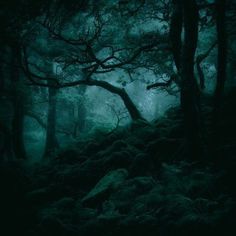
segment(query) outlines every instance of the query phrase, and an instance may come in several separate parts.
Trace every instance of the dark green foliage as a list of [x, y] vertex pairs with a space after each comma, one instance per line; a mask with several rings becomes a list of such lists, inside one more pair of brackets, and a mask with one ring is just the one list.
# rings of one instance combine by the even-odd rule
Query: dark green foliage
[[[235, 5], [223, 0], [210, 1], [204, 0], [143, 1], [67, 0], [19, 0], [4, 1], [0, 1], [0, 61], [0, 156], [0, 235], [47, 236], [144, 236], [163, 236], [236, 235], [236, 190], [235, 185], [236, 171], [236, 116], [234, 112], [236, 105], [235, 81], [233, 69], [235, 64], [234, 31]], [[215, 84], [208, 79], [217, 75], [216, 82], [215, 101], [210, 87]], [[227, 63], [231, 64], [231, 81], [226, 81]], [[45, 159], [36, 162], [43, 151]], [[214, 66], [216, 61], [216, 48], [218, 52], [218, 65]], [[229, 4], [233, 9], [226, 13]], [[232, 42], [229, 48], [226, 38]], [[198, 74], [194, 74], [197, 62]], [[25, 156], [32, 159], [22, 161]], [[224, 92], [224, 85], [229, 87]], [[172, 101], [169, 96], [176, 96]]]
[[[221, 146], [215, 148], [226, 150], [221, 157], [218, 152], [220, 168], [210, 162], [202, 163], [191, 162], [190, 157], [184, 160], [181, 151], [178, 151], [177, 144], [181, 143], [181, 134], [172, 131], [177, 125], [167, 127], [163, 125], [165, 119], [170, 124], [178, 124], [178, 111], [168, 111], [168, 115], [150, 128], [146, 126], [134, 131], [130, 130], [122, 134], [113, 134], [90, 144], [82, 150], [78, 147], [62, 151], [57, 157], [42, 165], [35, 166], [26, 176], [18, 166], [18, 173], [15, 168], [2, 166], [6, 177], [17, 183], [17, 189], [12, 189], [13, 185], [5, 185], [5, 201], [8, 199], [9, 204], [5, 206], [8, 211], [14, 206], [24, 206], [16, 209], [24, 215], [27, 226], [13, 217], [10, 222], [16, 222], [20, 230], [27, 235], [80, 235], [89, 236], [95, 234], [99, 236], [112, 235], [143, 235], [146, 231], [150, 236], [159, 235], [173, 236], [178, 235], [222, 235], [234, 235], [235, 213], [235, 193], [234, 188], [235, 170], [232, 160], [235, 152], [232, 144], [230, 148], [224, 143], [231, 138], [231, 131], [228, 127], [235, 128], [230, 121], [227, 114], [222, 122], [225, 134]], [[230, 102], [224, 105], [226, 115], [232, 104]], [[12, 202], [16, 193], [19, 199], [11, 206]], [[234, 92], [228, 95], [229, 102], [235, 96]], [[156, 131], [156, 142], [151, 139]], [[142, 141], [142, 131], [146, 141]], [[95, 147], [91, 152], [88, 147]], [[226, 161], [224, 153], [228, 153]], [[109, 145], [105, 146], [106, 140]], [[29, 205], [31, 210], [27, 210]]]

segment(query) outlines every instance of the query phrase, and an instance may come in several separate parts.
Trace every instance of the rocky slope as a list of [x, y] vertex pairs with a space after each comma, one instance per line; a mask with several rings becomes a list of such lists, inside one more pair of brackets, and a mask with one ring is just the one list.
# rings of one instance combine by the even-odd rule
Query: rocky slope
[[36, 236], [54, 235], [61, 236], [87, 236], [94, 235], [98, 236], [143, 235], [151, 236], [194, 235], [236, 235], [235, 225], [236, 221], [235, 206], [235, 188], [234, 184], [236, 161], [235, 119], [230, 114], [235, 99], [230, 98], [224, 107], [224, 117], [220, 125], [223, 136], [213, 151], [216, 161], [209, 156], [204, 163], [194, 161], [183, 153], [183, 139], [181, 117], [179, 109], [172, 109], [160, 120], [151, 125], [141, 122], [136, 122], [125, 130], [119, 130], [107, 136], [98, 135], [89, 141], [80, 141], [72, 148], [62, 151], [50, 162], [28, 167], [19, 163], [1, 163], [1, 182], [2, 190], [1, 198], [2, 230], [8, 232], [1, 235], [15, 235]]

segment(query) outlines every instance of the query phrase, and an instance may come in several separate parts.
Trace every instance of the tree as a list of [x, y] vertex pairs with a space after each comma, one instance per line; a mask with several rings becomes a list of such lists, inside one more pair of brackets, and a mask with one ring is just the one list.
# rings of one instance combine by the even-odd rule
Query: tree
[[56, 104], [56, 100], [57, 90], [49, 85], [48, 92], [48, 100], [49, 98], [48, 107], [47, 125], [46, 134], [46, 143], [45, 147], [44, 156], [46, 158], [51, 156], [59, 146], [58, 143], [56, 136], [56, 109], [57, 111]]
[[183, 24], [183, 10], [181, 0], [173, 0], [172, 5], [173, 3], [172, 10], [173, 8], [170, 26], [170, 37], [172, 49], [173, 56], [176, 67], [178, 71], [180, 70], [181, 58], [182, 43], [181, 36]]
[[24, 114], [25, 116], [24, 107], [24, 99], [22, 93], [20, 89], [20, 83], [22, 78], [21, 76], [21, 72], [19, 69], [19, 62], [21, 58], [20, 52], [21, 54], [20, 48], [16, 44], [15, 48], [13, 45], [11, 54], [12, 58], [12, 69], [11, 78], [13, 89], [13, 104], [14, 112], [12, 122], [12, 131], [13, 147], [15, 156], [19, 159], [26, 159], [26, 151], [25, 151], [23, 134], [24, 126]]
[[218, 119], [220, 108], [222, 103], [222, 99], [226, 78], [227, 58], [227, 43], [226, 22], [226, 0], [216, 0], [216, 9], [217, 15], [216, 19], [217, 29], [218, 49], [217, 64], [217, 74], [216, 87], [214, 97], [214, 115], [216, 120]]
[[184, 116], [185, 127], [187, 144], [190, 154], [196, 157], [199, 157], [201, 145], [200, 144], [201, 139], [200, 114], [199, 93], [197, 83], [194, 74], [194, 68], [195, 52], [197, 47], [198, 35], [198, 9], [195, 0], [184, 0], [182, 8], [183, 10], [183, 18], [184, 38], [180, 70], [181, 82], [181, 105], [183, 110]]
[[86, 108], [85, 103], [85, 96], [87, 88], [86, 86], [80, 86], [79, 91], [80, 98], [78, 102], [77, 100], [75, 104], [73, 104], [73, 112], [74, 120], [73, 135], [71, 135], [75, 138], [76, 138], [84, 131], [85, 127]]
[[[182, 110], [184, 115], [185, 133], [185, 137], [187, 145], [188, 153], [193, 156], [198, 157], [200, 153], [201, 128], [200, 115], [199, 89], [194, 75], [195, 53], [197, 47], [198, 37], [198, 24], [199, 18], [198, 7], [195, 0], [173, 0], [172, 4], [173, 6], [173, 10], [171, 19], [170, 32], [170, 36], [171, 42], [174, 61], [180, 78], [180, 97]], [[181, 36], [183, 29], [184, 31], [184, 38], [182, 43]]]
[[[117, 46], [109, 45], [106, 41], [102, 42], [101, 35], [103, 25], [95, 14], [95, 29], [93, 29], [93, 35], [84, 35], [76, 39], [66, 36], [63, 32], [63, 26], [53, 28], [50, 23], [39, 22], [40, 25], [46, 28], [55, 41], [59, 41], [62, 45], [70, 51], [72, 46], [75, 49], [73, 54], [60, 54], [56, 60], [60, 63], [63, 70], [63, 75], [58, 74], [58, 78], [43, 78], [43, 77], [32, 71], [32, 67], [36, 68], [33, 63], [29, 62], [26, 54], [25, 53], [24, 66], [24, 71], [32, 83], [33, 84], [46, 87], [50, 85], [44, 82], [51, 79], [55, 82], [53, 86], [55, 88], [60, 88], [80, 85], [95, 86], [101, 87], [118, 96], [123, 100], [124, 104], [129, 112], [130, 116], [133, 120], [142, 119], [143, 118], [124, 88], [117, 87], [108, 82], [93, 78], [95, 75], [108, 73], [118, 69], [123, 69], [129, 66], [142, 55], [142, 54], [151, 50], [159, 44], [147, 44], [131, 48], [127, 46], [118, 48]], [[70, 77], [71, 71], [75, 71], [80, 79], [76, 81], [68, 82], [63, 82], [62, 77]], [[98, 55], [99, 51], [105, 50], [105, 49], [110, 51], [106, 58], [100, 59]], [[82, 74], [82, 77], [78, 75]], [[43, 68], [38, 71], [43, 70]]]
[[[6, 159], [11, 159], [13, 155], [15, 158], [22, 159], [26, 159], [26, 154], [24, 146], [23, 132], [24, 128], [24, 97], [21, 92], [22, 72], [20, 68], [21, 52], [21, 43], [23, 26], [26, 22], [39, 14], [45, 2], [43, 0], [36, 3], [30, 0], [24, 1], [18, 1], [12, 0], [1, 2], [0, 17], [0, 31], [1, 37], [0, 41], [1, 45], [1, 54], [4, 54], [1, 58], [1, 66], [7, 63], [7, 67], [2, 67], [1, 80], [1, 93], [6, 94], [8, 99], [11, 101], [13, 109], [13, 115], [10, 127], [8, 125], [2, 124], [0, 128], [5, 138], [4, 148], [6, 155]], [[10, 74], [10, 79], [4, 76], [4, 74]], [[11, 60], [9, 63], [9, 56]]]
[[[21, 159], [25, 159], [26, 157], [23, 134], [24, 128], [24, 102], [25, 104], [24, 97], [20, 92], [20, 84], [22, 80], [21, 62], [22, 44], [27, 37], [27, 30], [30, 34], [31, 29], [28, 29], [28, 23], [33, 19], [45, 12], [50, 18], [52, 14], [53, 16], [63, 18], [61, 14], [61, 10], [66, 8], [68, 13], [76, 11], [88, 4], [83, 1], [77, 1], [72, 5], [72, 1], [56, 0], [49, 1], [43, 0], [38, 1], [30, 0], [22, 0], [18, 1], [12, 0], [7, 1], [2, 1], [0, 4], [0, 32], [1, 36], [0, 40], [1, 46], [1, 52], [6, 54], [5, 49], [9, 48], [11, 52], [12, 62], [9, 62], [1, 57], [1, 63], [0, 94], [7, 94], [13, 105], [14, 110], [11, 127], [7, 127], [4, 123], [0, 125], [2, 135], [4, 136], [5, 144], [9, 143], [4, 150], [12, 148], [11, 152], [7, 151], [6, 153], [10, 153], [14, 152], [14, 157]], [[6, 68], [2, 66], [4, 63], [8, 63], [7, 71], [10, 65], [12, 89], [11, 87], [11, 95], [4, 91], [8, 90], [7, 83], [5, 76], [1, 76], [5, 73]]]

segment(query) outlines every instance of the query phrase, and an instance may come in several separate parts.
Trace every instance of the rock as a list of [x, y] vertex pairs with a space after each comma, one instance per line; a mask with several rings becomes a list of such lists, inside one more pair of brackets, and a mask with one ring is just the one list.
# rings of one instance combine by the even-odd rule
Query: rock
[[96, 218], [98, 214], [98, 210], [97, 209], [87, 208], [83, 207], [80, 201], [78, 201], [76, 205], [76, 207], [77, 217], [80, 222], [86, 222], [88, 221]]
[[66, 198], [63, 198], [54, 203], [54, 207], [59, 208], [67, 209], [71, 209], [73, 208], [75, 204], [75, 200], [74, 199], [69, 197], [64, 197]]
[[110, 194], [114, 191], [119, 188], [122, 183], [124, 182], [128, 175], [128, 171], [125, 169], [116, 169], [118, 170], [111, 171], [100, 180], [96, 185], [82, 200], [83, 205], [88, 206], [95, 206], [107, 199]]
[[155, 186], [156, 182], [152, 177], [148, 177], [144, 176], [145, 177], [137, 177], [126, 182], [128, 183], [126, 184], [133, 185], [136, 187], [137, 191], [141, 192], [142, 193], [150, 191], [154, 186]]
[[98, 153], [99, 148], [99, 144], [95, 142], [90, 142], [86, 147], [84, 151], [85, 151], [85, 153], [89, 154], [87, 155], [92, 155], [96, 153], [97, 151]]
[[41, 204], [48, 201], [49, 199], [49, 193], [48, 188], [40, 188], [42, 189], [37, 189], [32, 191], [32, 192], [27, 193], [26, 197], [27, 201], [28, 201], [35, 204]]
[[193, 200], [188, 197], [181, 194], [170, 194], [166, 196], [165, 203], [165, 216], [163, 216], [163, 218], [164, 220], [171, 219], [179, 220], [180, 219], [186, 215], [193, 214]]
[[124, 225], [130, 226], [131, 225], [136, 225], [149, 226], [149, 227], [153, 225], [156, 225], [157, 223], [156, 218], [153, 217], [153, 216], [146, 214], [146, 215], [144, 214], [139, 216], [133, 217], [134, 216], [129, 216], [125, 218], [124, 219], [121, 223], [122, 227]]
[[77, 235], [77, 232], [75, 231], [71, 228], [65, 224], [59, 219], [52, 217], [47, 217], [43, 219], [40, 225], [40, 235], [45, 235], [45, 236], [49, 235], [66, 236], [72, 236]]
[[165, 197], [165, 193], [163, 192], [164, 188], [163, 187], [159, 182], [149, 193], [143, 196], [142, 195], [142, 200], [140, 197], [139, 201], [144, 202], [147, 210], [148, 211], [161, 208], [162, 207], [163, 207]]
[[81, 191], [85, 191], [85, 192], [89, 191], [106, 172], [104, 172], [103, 163], [103, 161], [95, 160], [97, 161], [89, 160], [88, 160], [81, 164], [73, 165], [72, 165], [68, 167], [64, 167], [64, 169], [57, 173], [57, 181], [60, 180], [60, 183], [63, 183], [63, 185], [71, 188], [71, 191], [77, 191], [77, 192]]
[[117, 222], [123, 218], [123, 214], [122, 216], [115, 208], [115, 206], [113, 202], [111, 201], [105, 201], [102, 205], [102, 211], [100, 215], [96, 218], [102, 222], [107, 222], [112, 223]]
[[151, 157], [143, 153], [139, 153], [134, 159], [132, 164], [130, 168], [130, 172], [132, 176], [140, 176], [147, 174], [148, 171], [150, 171], [152, 162]]
[[84, 156], [80, 156], [77, 150], [71, 149], [67, 149], [69, 150], [65, 150], [60, 153], [56, 159], [58, 162], [59, 163], [64, 164], [68, 164], [81, 163], [85, 161], [86, 159], [86, 157]]
[[113, 151], [118, 151], [122, 149], [123, 148], [127, 147], [127, 143], [121, 140], [118, 140], [116, 141], [112, 144], [111, 149]]
[[115, 141], [111, 144], [111, 145], [104, 148], [104, 150], [100, 151], [99, 154], [100, 157], [104, 157], [112, 155], [114, 153], [119, 152], [126, 149], [128, 145], [127, 144], [127, 143], [122, 140], [117, 140]]
[[44, 188], [36, 189], [26, 194], [26, 200], [32, 204], [38, 205], [46, 203], [51, 202], [57, 201], [65, 196], [66, 193], [67, 195], [67, 190], [68, 186], [64, 185], [63, 186], [59, 184], [53, 183], [55, 184], [50, 184], [50, 185]]
[[128, 168], [132, 161], [132, 157], [130, 153], [126, 151], [119, 151], [121, 152], [117, 152], [111, 153], [108, 157], [104, 159], [104, 166], [111, 169], [124, 168]]
[[142, 195], [146, 194], [147, 193], [153, 189], [156, 183], [154, 179], [151, 177], [138, 177], [128, 180], [124, 183], [122, 185], [117, 192], [115, 192], [111, 195], [110, 200], [113, 201], [117, 209], [122, 213], [126, 214], [129, 212], [133, 205], [136, 199]]
[[129, 136], [125, 139], [126, 143], [127, 143], [132, 146], [136, 148], [140, 151], [140, 150], [144, 149], [144, 148], [146, 144], [143, 139], [143, 137], [136, 137], [135, 135], [131, 135]]
[[150, 155], [158, 157], [159, 158], [153, 160], [156, 161], [158, 163], [164, 160], [171, 160], [171, 159], [178, 149], [180, 144], [178, 140], [174, 139], [166, 138], [160, 138], [149, 143], [147, 146], [145, 151]]

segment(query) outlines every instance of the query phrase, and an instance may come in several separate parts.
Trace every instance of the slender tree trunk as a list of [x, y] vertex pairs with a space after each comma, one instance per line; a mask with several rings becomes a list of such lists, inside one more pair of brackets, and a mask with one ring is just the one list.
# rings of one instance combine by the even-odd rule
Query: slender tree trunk
[[48, 107], [47, 125], [46, 136], [46, 141], [44, 157], [47, 158], [51, 156], [55, 151], [58, 147], [58, 142], [56, 136], [56, 99], [57, 89], [50, 87], [48, 89], [48, 100], [49, 98]]
[[24, 159], [26, 158], [26, 154], [24, 144], [23, 134], [24, 128], [24, 105], [21, 99], [21, 97], [16, 95], [14, 99], [14, 115], [12, 123], [12, 132], [13, 144], [14, 152], [17, 158], [20, 159]]
[[235, 70], [236, 66], [236, 58], [232, 58], [234, 59], [229, 60], [227, 64], [228, 64], [227, 67], [227, 87], [230, 88], [234, 87], [236, 86], [236, 82], [235, 78], [236, 72]]
[[200, 116], [199, 93], [196, 81], [194, 75], [194, 60], [198, 37], [198, 11], [197, 6], [195, 0], [182, 0], [183, 8], [183, 13], [184, 35], [184, 40], [182, 52], [182, 56], [180, 69], [181, 79], [181, 103], [184, 115], [185, 128], [186, 134], [187, 145], [189, 154], [194, 158], [199, 158], [200, 152], [200, 138]]
[[7, 160], [5, 161], [12, 160], [13, 160], [15, 155], [14, 155], [13, 151], [12, 142], [12, 137], [10, 129], [5, 125], [1, 123], [0, 124], [0, 135], [2, 136], [1, 141], [1, 146], [0, 151], [1, 155], [1, 159], [0, 161]]
[[73, 137], [76, 138], [80, 135], [79, 134], [83, 132], [85, 128], [85, 119], [86, 115], [85, 98], [84, 98], [87, 88], [86, 86], [80, 86], [79, 91], [81, 97], [80, 101], [75, 105], [77, 105], [76, 114], [74, 114], [75, 120], [74, 130], [73, 133]]
[[[15, 156], [13, 152], [12, 138], [11, 127], [11, 123], [10, 126], [8, 121], [3, 117], [7, 114], [1, 113], [0, 116], [0, 151], [1, 157], [0, 161], [6, 160], [4, 161], [13, 160]], [[0, 104], [2, 107], [2, 104], [7, 97], [8, 99], [8, 100], [11, 99], [11, 94], [8, 93], [10, 92], [8, 91], [6, 91], [6, 77], [5, 79], [6, 72], [6, 68], [1, 62], [0, 67]], [[5, 59], [3, 51], [1, 49], [1, 58]], [[1, 111], [4, 111], [4, 108], [2, 108]], [[10, 95], [10, 97], [9, 99], [9, 95]]]
[[4, 68], [3, 70], [3, 66], [4, 65], [0, 64], [0, 95], [1, 97], [1, 93], [4, 91], [5, 85], [5, 80], [3, 75], [4, 71], [3, 73]]
[[170, 37], [175, 65], [179, 72], [181, 60], [181, 49], [182, 47], [181, 36], [183, 24], [183, 12], [181, 0], [174, 0], [172, 1], [173, 7], [171, 19], [170, 30]]
[[217, 68], [218, 66], [217, 75], [217, 79], [215, 92], [214, 97], [214, 112], [215, 120], [219, 119], [218, 118], [219, 112], [221, 105], [224, 88], [225, 83], [226, 79], [227, 56], [227, 43], [226, 22], [226, 0], [216, 0], [217, 20], [217, 28], [218, 48], [218, 54], [217, 59], [218, 63]]
[[26, 153], [24, 143], [23, 133], [24, 131], [24, 97], [21, 90], [20, 86], [20, 71], [18, 66], [20, 59], [21, 55], [20, 54], [20, 48], [16, 45], [12, 47], [12, 68], [11, 79], [13, 86], [13, 94], [12, 92], [13, 98], [13, 105], [14, 113], [12, 121], [12, 140], [14, 153], [17, 159], [25, 159], [26, 157]]

